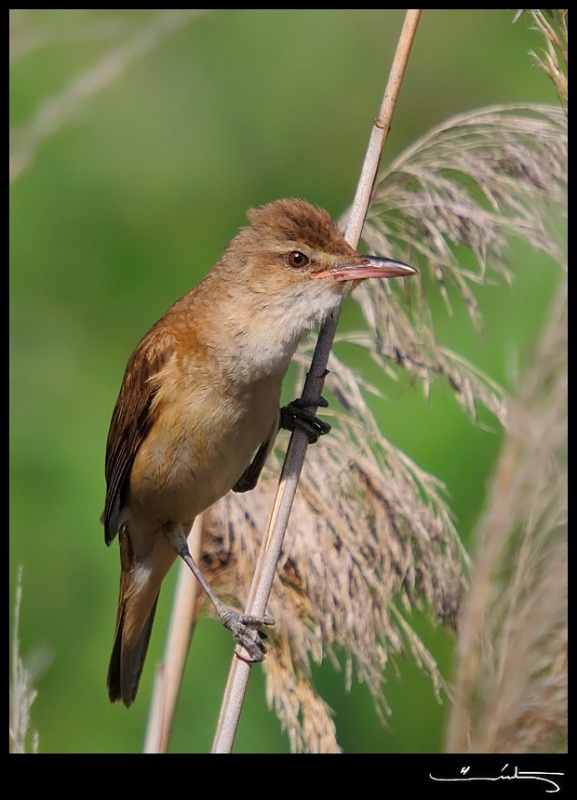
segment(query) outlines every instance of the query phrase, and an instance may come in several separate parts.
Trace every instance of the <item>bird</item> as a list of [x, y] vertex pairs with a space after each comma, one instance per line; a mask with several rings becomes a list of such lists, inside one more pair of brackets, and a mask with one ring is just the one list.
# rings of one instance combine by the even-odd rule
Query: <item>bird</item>
[[322, 397], [312, 403], [300, 399], [280, 409], [282, 381], [300, 340], [337, 308], [355, 284], [368, 278], [409, 277], [417, 272], [413, 267], [392, 259], [360, 254], [348, 243], [327, 211], [302, 199], [288, 198], [273, 201], [246, 212], [250, 224], [241, 228], [206, 276], [190, 291], [176, 301], [142, 338], [128, 359], [106, 441], [105, 468], [106, 492], [102, 521], [107, 546], [118, 536], [121, 568], [117, 620], [107, 678], [109, 700], [129, 707], [135, 700], [149, 644], [161, 584], [175, 560], [180, 556], [196, 577], [225, 626], [256, 662], [264, 658], [262, 625], [275, 624], [270, 616], [248, 617], [222, 604], [190, 553], [187, 538], [195, 518], [231, 490], [245, 492], [255, 487], [280, 427], [303, 430], [312, 443], [331, 429], [310, 408], [327, 405]]

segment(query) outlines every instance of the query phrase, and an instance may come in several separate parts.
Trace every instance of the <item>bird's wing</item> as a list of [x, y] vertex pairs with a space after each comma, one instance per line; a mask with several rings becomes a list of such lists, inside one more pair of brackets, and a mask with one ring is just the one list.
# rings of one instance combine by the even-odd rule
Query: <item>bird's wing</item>
[[260, 446], [249, 465], [232, 488], [232, 490], [238, 493], [242, 493], [254, 489], [258, 482], [261, 472], [274, 445], [279, 428], [280, 413], [279, 413], [267, 438]]
[[106, 494], [105, 507], [102, 518], [105, 529], [105, 541], [109, 545], [117, 534], [120, 514], [133, 462], [137, 452], [154, 422], [155, 413], [152, 402], [159, 387], [155, 378], [174, 353], [175, 338], [158, 324], [143, 338], [129, 359], [121, 388], [113, 413], [107, 441], [105, 462]]
[[236, 483], [232, 488], [236, 493], [242, 493], [251, 490], [255, 488], [265, 463], [272, 448], [276, 435], [276, 434], [262, 443], [252, 461]]

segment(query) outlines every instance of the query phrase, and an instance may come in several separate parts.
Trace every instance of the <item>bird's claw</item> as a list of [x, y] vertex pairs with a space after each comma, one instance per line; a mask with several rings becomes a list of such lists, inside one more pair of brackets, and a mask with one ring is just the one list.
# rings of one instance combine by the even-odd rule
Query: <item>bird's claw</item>
[[256, 616], [242, 614], [232, 609], [227, 608], [219, 612], [220, 618], [225, 628], [230, 631], [239, 644], [247, 651], [253, 661], [258, 662], [263, 660], [267, 651], [265, 646], [262, 640], [267, 638], [265, 633], [258, 628], [263, 625], [275, 625], [275, 619], [268, 615]]
[[322, 397], [311, 399], [306, 399], [301, 397], [281, 408], [280, 426], [285, 429], [292, 431], [297, 429], [305, 433], [311, 444], [316, 443], [320, 436], [324, 435], [330, 432], [331, 426], [319, 418], [314, 412], [310, 410], [310, 406], [327, 408], [328, 402]]

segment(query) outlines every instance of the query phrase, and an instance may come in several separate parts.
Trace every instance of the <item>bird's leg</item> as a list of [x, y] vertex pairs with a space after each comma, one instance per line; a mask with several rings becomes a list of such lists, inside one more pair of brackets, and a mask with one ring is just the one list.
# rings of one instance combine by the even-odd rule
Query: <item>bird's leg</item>
[[309, 407], [320, 407], [327, 408], [328, 402], [322, 397], [311, 399], [307, 399], [300, 397], [280, 409], [280, 427], [292, 431], [298, 429], [305, 433], [311, 444], [317, 442], [320, 436], [326, 434], [331, 431], [331, 426], [319, 418]]
[[267, 651], [262, 640], [266, 638], [266, 634], [260, 631], [259, 627], [263, 625], [275, 625], [275, 619], [268, 615], [256, 616], [242, 614], [226, 606], [221, 602], [190, 553], [187, 538], [182, 529], [172, 526], [163, 526], [163, 532], [169, 544], [187, 565], [212, 603], [223, 625], [245, 649], [254, 661], [262, 661]]
[[[280, 427], [291, 431], [298, 428], [303, 431], [311, 443], [315, 443], [320, 436], [330, 432], [331, 426], [319, 418], [310, 410], [310, 406], [316, 406], [327, 407], [328, 403], [323, 397], [310, 400], [302, 398], [297, 399], [280, 409]], [[236, 483], [232, 488], [234, 492], [245, 492], [251, 490], [256, 486], [264, 465], [272, 448], [276, 434], [276, 429], [274, 435], [261, 445], [251, 463]]]

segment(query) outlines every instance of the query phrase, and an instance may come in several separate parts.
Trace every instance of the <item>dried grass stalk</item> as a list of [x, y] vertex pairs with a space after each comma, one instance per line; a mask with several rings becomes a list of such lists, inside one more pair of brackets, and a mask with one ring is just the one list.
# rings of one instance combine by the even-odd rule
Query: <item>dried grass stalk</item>
[[[438, 621], [454, 626], [461, 592], [463, 554], [443, 503], [438, 500], [437, 483], [404, 457], [399, 460], [384, 440], [364, 446], [357, 440], [352, 422], [308, 454], [268, 607], [277, 624], [268, 635], [271, 643], [265, 663], [268, 698], [289, 733], [292, 749], [327, 753], [337, 749], [334, 725], [328, 708], [315, 693], [308, 659], [320, 662], [327, 655], [336, 666], [344, 652], [348, 687], [354, 677], [366, 683], [383, 718], [389, 711], [383, 688], [383, 671], [390, 657], [410, 649], [431, 675], [438, 693], [444, 684], [432, 657], [398, 615], [393, 603], [400, 598], [405, 607], [432, 608]], [[233, 600], [246, 595], [267, 521], [274, 490], [274, 468], [251, 495], [227, 496], [206, 514], [204, 572], [223, 594]]]
[[28, 752], [38, 753], [39, 734], [32, 726], [31, 710], [38, 694], [35, 685], [52, 659], [52, 653], [45, 647], [36, 645], [26, 659], [22, 658], [19, 639], [20, 613], [22, 598], [22, 568], [19, 567], [17, 576], [13, 626], [9, 702], [9, 745], [11, 753], [20, 754]]

